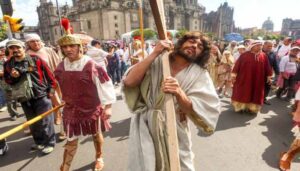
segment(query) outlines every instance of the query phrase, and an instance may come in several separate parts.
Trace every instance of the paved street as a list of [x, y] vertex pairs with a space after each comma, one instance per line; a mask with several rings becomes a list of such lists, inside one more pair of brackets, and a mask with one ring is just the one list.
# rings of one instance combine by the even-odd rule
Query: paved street
[[[195, 154], [195, 165], [197, 171], [278, 171], [277, 166], [279, 153], [287, 149], [293, 137], [290, 132], [291, 126], [291, 118], [289, 111], [286, 107], [287, 103], [272, 97], [271, 102], [272, 106], [265, 106], [257, 117], [246, 115], [237, 114], [233, 112], [228, 99], [222, 99], [223, 106], [222, 111], [215, 134], [211, 136], [206, 136], [202, 134], [192, 125], [193, 147]], [[58, 142], [54, 152], [46, 156], [42, 156], [37, 152], [29, 152], [29, 148], [33, 141], [30, 136], [25, 136], [22, 131], [8, 138], [10, 148], [9, 153], [5, 156], [0, 157], [0, 171], [17, 171], [21, 170], [28, 171], [51, 171], [58, 170], [62, 159], [64, 142]], [[105, 171], [121, 171], [126, 170], [127, 165], [128, 147], [128, 136], [130, 120], [130, 114], [123, 100], [119, 100], [113, 107], [112, 124], [113, 128], [109, 133], [105, 134], [104, 156], [105, 160]], [[83, 171], [89, 170], [93, 167], [94, 155], [94, 147], [91, 138], [81, 138], [79, 149], [72, 165], [72, 170]], [[20, 118], [16, 121], [10, 121], [7, 113], [2, 112], [0, 115], [0, 131], [1, 133], [14, 127], [24, 121], [24, 117]], [[299, 159], [292, 164], [293, 171], [298, 171], [300, 167]]]

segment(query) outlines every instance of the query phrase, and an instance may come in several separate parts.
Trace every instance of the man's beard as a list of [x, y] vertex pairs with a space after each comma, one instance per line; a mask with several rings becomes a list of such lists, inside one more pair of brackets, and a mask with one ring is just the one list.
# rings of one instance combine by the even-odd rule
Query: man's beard
[[178, 49], [175, 53], [176, 55], [180, 56], [189, 62], [194, 63], [195, 63], [195, 62], [197, 58], [197, 57], [193, 55], [189, 55], [185, 53], [182, 49]]

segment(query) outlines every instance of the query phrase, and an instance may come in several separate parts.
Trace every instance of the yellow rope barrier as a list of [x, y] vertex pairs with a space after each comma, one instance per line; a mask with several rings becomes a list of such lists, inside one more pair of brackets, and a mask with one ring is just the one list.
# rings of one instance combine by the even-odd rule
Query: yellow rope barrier
[[60, 104], [62, 105], [57, 106], [50, 110], [43, 113], [38, 116], [14, 128], [0, 135], [0, 140], [2, 140], [14, 134], [19, 131], [24, 129], [29, 126], [40, 120], [53, 112], [57, 111], [59, 109], [64, 106], [64, 104]]

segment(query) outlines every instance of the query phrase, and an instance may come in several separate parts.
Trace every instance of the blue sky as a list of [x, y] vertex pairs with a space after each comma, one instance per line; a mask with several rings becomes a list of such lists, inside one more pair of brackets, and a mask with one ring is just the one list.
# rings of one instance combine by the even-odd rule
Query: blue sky
[[[275, 31], [279, 31], [281, 29], [282, 19], [287, 18], [300, 19], [300, 1], [298, 0], [237, 0], [227, 0], [229, 5], [234, 8], [234, 18], [236, 26], [244, 28], [252, 27], [256, 27], [261, 28], [262, 24], [269, 16], [274, 23]], [[36, 8], [39, 4], [39, 0], [12, 0], [15, 9], [14, 16], [23, 18], [26, 25], [37, 25], [38, 17], [36, 12]], [[220, 4], [225, 2], [226, 0], [199, 0], [197, 1], [207, 8], [205, 12], [216, 11]], [[64, 4], [68, 1], [68, 4], [72, 4], [70, 0], [58, 0], [59, 4]], [[56, 0], [51, 0], [55, 4]]]
[[[22, 18], [24, 23], [29, 26], [33, 26], [38, 24], [38, 16], [36, 10], [40, 3], [40, 0], [11, 0], [14, 9], [13, 16], [15, 17]], [[69, 3], [67, 4], [72, 4], [72, 0], [58, 0], [58, 3], [62, 5], [63, 5], [67, 2]], [[56, 0], [51, 0], [55, 5], [56, 1]], [[0, 14], [2, 15], [2, 11]]]

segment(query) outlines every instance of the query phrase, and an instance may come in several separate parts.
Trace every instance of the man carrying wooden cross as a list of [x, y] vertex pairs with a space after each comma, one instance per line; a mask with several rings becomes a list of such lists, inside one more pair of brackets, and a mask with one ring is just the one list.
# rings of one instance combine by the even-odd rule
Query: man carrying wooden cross
[[176, 124], [178, 136], [179, 152], [181, 171], [194, 171], [193, 156], [191, 145], [191, 134], [188, 122], [190, 120], [198, 127], [207, 133], [213, 133], [220, 113], [220, 103], [211, 79], [205, 67], [209, 58], [210, 46], [209, 40], [200, 32], [188, 32], [183, 37], [178, 40], [173, 52], [169, 54], [171, 72], [171, 76], [164, 80], [162, 74], [162, 60], [161, 55], [164, 50], [171, 49], [172, 43], [166, 39], [159, 42], [152, 53], [142, 61], [131, 67], [125, 75], [124, 84], [124, 91], [127, 103], [129, 107], [135, 115], [132, 117], [130, 130], [129, 159], [129, 171], [147, 171], [162, 170], [166, 171], [170, 170], [169, 156], [167, 148], [166, 136], [164, 93], [169, 93], [173, 95], [175, 103], [176, 117]]

